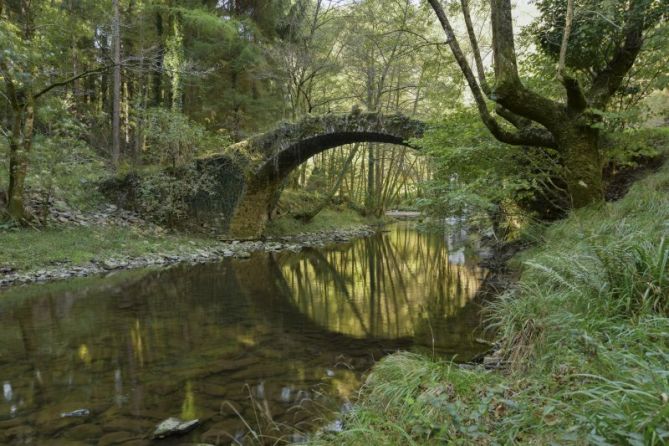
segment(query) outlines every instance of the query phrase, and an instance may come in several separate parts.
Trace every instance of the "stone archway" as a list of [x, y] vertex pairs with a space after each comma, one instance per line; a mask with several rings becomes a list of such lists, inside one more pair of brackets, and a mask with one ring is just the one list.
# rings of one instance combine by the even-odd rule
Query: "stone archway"
[[230, 238], [251, 239], [260, 237], [265, 227], [274, 202], [273, 198], [288, 174], [311, 157], [326, 150], [347, 144], [359, 142], [374, 142], [395, 144], [409, 146], [409, 139], [422, 137], [425, 127], [425, 123], [402, 115], [385, 115], [375, 112], [353, 112], [348, 114], [328, 114], [320, 116], [308, 116], [299, 122], [279, 125], [276, 129], [253, 137], [229, 147], [226, 155], [211, 156], [206, 159], [206, 163], [216, 163], [218, 159], [229, 159], [230, 153], [238, 152], [250, 161], [244, 172], [245, 179], [243, 187], [229, 221], [227, 233]]

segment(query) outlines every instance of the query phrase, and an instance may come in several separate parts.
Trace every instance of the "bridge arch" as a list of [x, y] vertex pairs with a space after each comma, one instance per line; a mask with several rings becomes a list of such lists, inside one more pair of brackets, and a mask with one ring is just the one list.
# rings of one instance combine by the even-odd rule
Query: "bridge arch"
[[228, 225], [228, 236], [232, 238], [251, 239], [261, 237], [275, 201], [274, 197], [288, 175], [301, 164], [318, 153], [343, 145], [361, 142], [376, 142], [409, 146], [409, 139], [422, 137], [426, 125], [420, 121], [400, 114], [392, 115], [384, 115], [377, 112], [353, 112], [349, 114], [328, 114], [320, 116], [309, 116], [296, 123], [278, 125], [276, 129], [253, 137], [233, 145], [230, 149], [242, 152], [255, 161], [250, 164], [245, 173], [245, 183]]

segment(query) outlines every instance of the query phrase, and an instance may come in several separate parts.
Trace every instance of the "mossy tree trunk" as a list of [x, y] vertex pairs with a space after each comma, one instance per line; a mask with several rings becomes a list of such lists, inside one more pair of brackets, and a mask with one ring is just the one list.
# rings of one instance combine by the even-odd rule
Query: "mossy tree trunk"
[[[10, 104], [10, 118], [12, 122], [11, 133], [7, 136], [9, 147], [9, 186], [7, 196], [7, 207], [6, 212], [11, 219], [23, 224], [27, 222], [30, 216], [24, 204], [26, 178], [29, 164], [29, 156], [32, 148], [35, 118], [35, 107], [40, 97], [57, 88], [69, 85], [85, 77], [104, 72], [109, 69], [109, 65], [96, 68], [76, 74], [66, 79], [44, 84], [37, 81], [40, 70], [36, 63], [30, 57], [26, 57], [27, 62], [22, 64], [20, 59], [10, 59], [4, 54], [0, 59], [0, 75], [5, 85], [5, 98]], [[34, 11], [36, 7], [33, 3], [27, 0], [21, 0], [18, 5], [19, 17], [18, 21], [21, 25], [21, 43], [26, 49], [37, 50], [33, 38], [35, 34]], [[2, 2], [0, 2], [0, 12], [2, 12]]]
[[24, 201], [25, 183], [28, 166], [28, 159], [32, 146], [34, 122], [34, 99], [29, 93], [19, 95], [25, 98], [25, 102], [17, 102], [13, 104], [13, 119], [12, 132], [9, 138], [9, 182], [7, 212], [11, 219], [20, 222], [28, 221], [28, 214], [26, 210]]
[[579, 208], [602, 200], [603, 194], [602, 172], [603, 168], [600, 152], [598, 130], [587, 126], [580, 126], [576, 123], [570, 123], [560, 131], [556, 131], [556, 137], [558, 148], [563, 157], [564, 177], [573, 208]]

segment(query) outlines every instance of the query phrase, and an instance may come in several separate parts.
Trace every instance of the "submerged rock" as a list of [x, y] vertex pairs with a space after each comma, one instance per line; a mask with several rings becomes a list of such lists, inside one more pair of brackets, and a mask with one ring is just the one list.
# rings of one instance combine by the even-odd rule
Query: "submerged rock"
[[161, 439], [169, 436], [185, 434], [195, 428], [200, 423], [199, 419], [184, 421], [174, 417], [170, 417], [159, 424], [153, 434], [153, 439]]
[[62, 418], [77, 417], [84, 417], [90, 415], [90, 411], [87, 409], [79, 409], [69, 412], [64, 412], [60, 414], [61, 419]]

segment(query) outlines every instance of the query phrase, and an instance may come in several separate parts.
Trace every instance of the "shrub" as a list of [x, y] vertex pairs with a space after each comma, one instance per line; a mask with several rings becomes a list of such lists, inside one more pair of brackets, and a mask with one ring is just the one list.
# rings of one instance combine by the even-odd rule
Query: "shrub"
[[213, 177], [209, 174], [198, 169], [194, 162], [176, 169], [160, 169], [141, 178], [137, 192], [137, 206], [140, 213], [159, 223], [174, 226], [184, 222], [189, 216], [191, 205], [196, 196], [203, 194], [212, 194], [215, 186]]
[[187, 164], [197, 155], [213, 150], [219, 150], [231, 143], [226, 134], [216, 134], [209, 132], [202, 126], [192, 121], [185, 114], [162, 108], [153, 108], [146, 111], [144, 117], [146, 141], [143, 156], [145, 162], [167, 166], [174, 168]]

